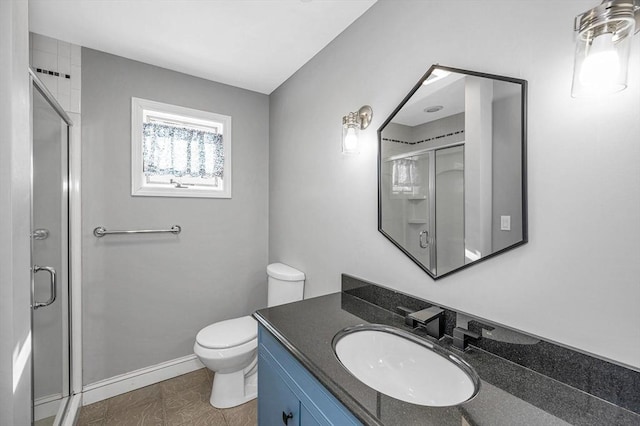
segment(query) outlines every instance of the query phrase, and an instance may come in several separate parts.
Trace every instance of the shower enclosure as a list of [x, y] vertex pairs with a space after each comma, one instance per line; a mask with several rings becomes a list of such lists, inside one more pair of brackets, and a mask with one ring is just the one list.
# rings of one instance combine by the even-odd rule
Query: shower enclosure
[[404, 247], [407, 252], [435, 274], [445, 274], [465, 263], [464, 231], [464, 145], [456, 144], [451, 146], [434, 149], [425, 149], [392, 156], [384, 160], [382, 174], [382, 185], [390, 190], [384, 192], [386, 197], [383, 204], [383, 224], [385, 231]]
[[69, 131], [71, 120], [35, 75], [31, 71], [32, 87], [32, 196], [31, 219], [32, 297], [32, 319], [33, 417], [35, 425], [58, 425], [62, 423], [70, 393], [70, 348], [69, 223]]

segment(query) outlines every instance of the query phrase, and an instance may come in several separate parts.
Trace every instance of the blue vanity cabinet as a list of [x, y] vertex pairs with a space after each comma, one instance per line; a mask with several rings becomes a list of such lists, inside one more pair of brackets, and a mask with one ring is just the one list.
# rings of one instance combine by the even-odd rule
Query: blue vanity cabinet
[[343, 426], [356, 425], [362, 424], [331, 394], [263, 327], [259, 325], [258, 370], [258, 426], [275, 426], [279, 425], [296, 426], [312, 426], [335, 425]]
[[261, 425], [278, 425], [282, 424], [293, 425], [300, 425], [300, 402], [298, 398], [280, 377], [277, 373], [277, 369], [272, 362], [260, 354], [258, 360], [259, 364], [258, 395], [259, 393], [258, 407], [260, 422]]
[[[317, 420], [316, 420], [311, 413], [305, 406], [301, 404], [300, 413], [300, 424], [306, 426], [320, 426], [324, 424]], [[337, 425], [341, 423], [339, 423], [335, 422], [332, 424], [336, 424]]]

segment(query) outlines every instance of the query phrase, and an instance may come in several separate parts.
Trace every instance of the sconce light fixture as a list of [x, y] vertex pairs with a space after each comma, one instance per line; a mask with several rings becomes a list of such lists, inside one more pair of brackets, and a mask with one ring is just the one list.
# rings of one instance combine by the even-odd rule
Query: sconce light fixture
[[351, 112], [344, 116], [343, 119], [342, 150], [343, 154], [359, 154], [359, 143], [358, 139], [360, 130], [366, 129], [370, 124], [373, 114], [372, 108], [366, 104], [356, 112]]
[[574, 30], [578, 32], [576, 43], [574, 71], [572, 89], [572, 97], [578, 97], [612, 93], [623, 90], [627, 87], [627, 72], [631, 41], [634, 33], [640, 31], [640, 0], [604, 0], [601, 4], [575, 17]]

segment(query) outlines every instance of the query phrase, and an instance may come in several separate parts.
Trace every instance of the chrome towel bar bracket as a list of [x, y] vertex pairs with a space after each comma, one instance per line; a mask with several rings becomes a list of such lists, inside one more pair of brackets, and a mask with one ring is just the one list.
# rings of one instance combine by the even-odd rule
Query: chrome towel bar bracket
[[177, 225], [173, 225], [170, 229], [156, 230], [108, 230], [102, 226], [96, 227], [93, 231], [94, 236], [99, 238], [111, 234], [137, 234], [160, 233], [171, 233], [176, 235], [181, 233], [181, 226]]

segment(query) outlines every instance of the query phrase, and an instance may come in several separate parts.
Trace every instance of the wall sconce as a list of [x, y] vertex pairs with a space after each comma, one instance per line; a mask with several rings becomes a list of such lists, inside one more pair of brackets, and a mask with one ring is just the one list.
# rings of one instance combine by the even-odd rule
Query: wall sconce
[[373, 113], [372, 108], [366, 104], [356, 112], [351, 112], [343, 118], [342, 150], [343, 154], [359, 154], [359, 131], [367, 128], [371, 121]]
[[572, 90], [572, 97], [590, 96], [617, 92], [623, 90], [627, 87], [627, 80], [628, 62], [632, 35], [640, 30], [640, 0], [605, 0], [598, 6], [575, 17], [574, 30], [578, 32], [576, 43], [575, 59]]

